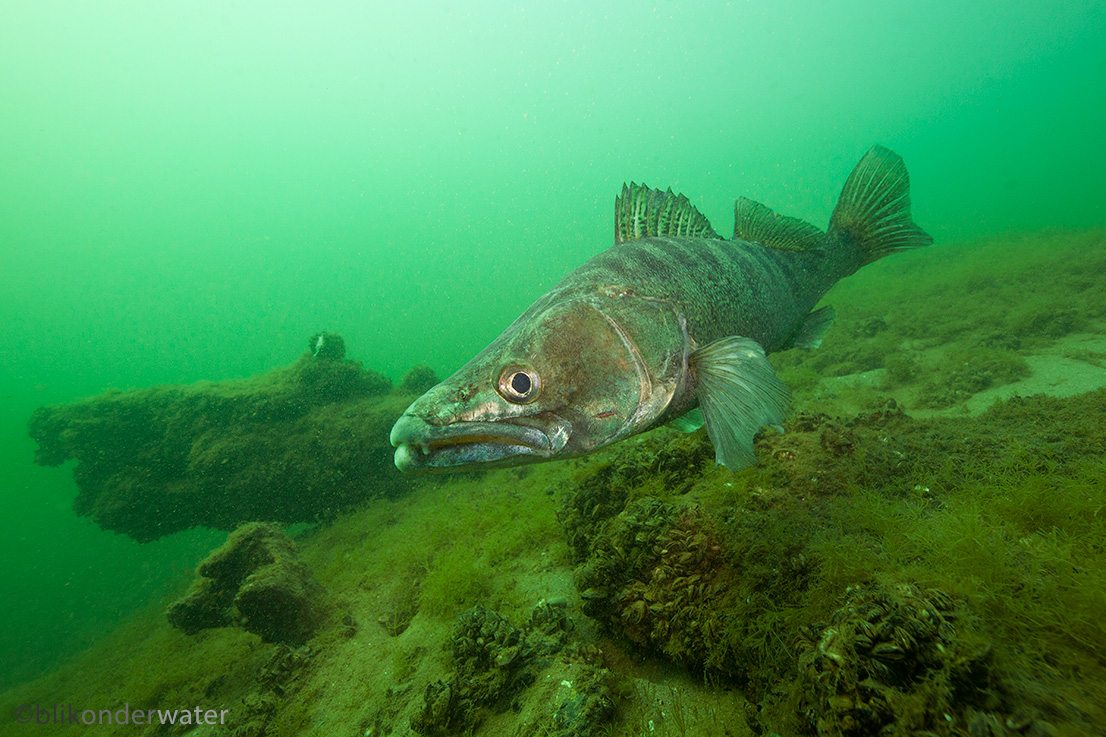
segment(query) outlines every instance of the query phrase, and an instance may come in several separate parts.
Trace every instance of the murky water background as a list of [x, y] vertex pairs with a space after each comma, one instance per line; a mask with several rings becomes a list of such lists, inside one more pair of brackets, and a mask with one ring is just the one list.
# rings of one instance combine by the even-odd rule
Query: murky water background
[[418, 3], [238, 3], [38, 2], [13, 0], [0, 27], [0, 311], [5, 316], [0, 351], [1, 548], [7, 602], [0, 642], [0, 685], [29, 677], [97, 638], [116, 621], [178, 582], [219, 536], [200, 530], [143, 546], [99, 530], [68, 509], [75, 491], [68, 474], [34, 467], [24, 422], [32, 408], [121, 387], [244, 376], [286, 363], [300, 352], [304, 338], [322, 327], [343, 333], [354, 357], [396, 378], [415, 363], [428, 362], [443, 376], [471, 356], [565, 272], [611, 243], [613, 198], [625, 180], [684, 192], [721, 232], [728, 232], [734, 196], [746, 194], [780, 211], [824, 224], [847, 172], [871, 143], [884, 143], [904, 156], [912, 176], [915, 220], [944, 246], [981, 235], [1105, 224], [1101, 131], [1106, 128], [1106, 16], [1096, 2], [1031, 2], [983, 5], [941, 0], [896, 5], [848, 1], [817, 8], [808, 3]]

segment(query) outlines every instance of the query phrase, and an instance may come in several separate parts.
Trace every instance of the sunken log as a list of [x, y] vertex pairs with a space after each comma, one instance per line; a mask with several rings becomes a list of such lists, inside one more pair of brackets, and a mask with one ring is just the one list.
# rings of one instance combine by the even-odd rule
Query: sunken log
[[404, 393], [392, 393], [389, 379], [345, 357], [338, 335], [313, 336], [310, 348], [293, 364], [253, 378], [109, 392], [72, 403], [38, 408], [29, 419], [29, 434], [37, 442], [36, 463], [52, 467], [75, 458], [74, 477], [79, 491], [73, 509], [102, 527], [144, 542], [196, 526], [230, 530], [245, 522], [263, 520], [283, 523], [314, 522], [371, 499], [402, 494], [412, 482], [394, 468], [388, 430], [412, 398]]

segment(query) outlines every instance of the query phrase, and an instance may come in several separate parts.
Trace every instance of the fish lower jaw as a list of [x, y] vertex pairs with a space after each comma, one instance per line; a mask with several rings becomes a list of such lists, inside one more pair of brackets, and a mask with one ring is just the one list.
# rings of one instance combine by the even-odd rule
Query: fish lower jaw
[[442, 425], [432, 425], [417, 415], [406, 413], [395, 422], [390, 439], [396, 450], [394, 460], [400, 470], [409, 473], [436, 473], [513, 466], [550, 459], [563, 447], [563, 443], [555, 444], [547, 434], [540, 429], [508, 422], [459, 422]]
[[[408, 472], [412, 472], [421, 466], [425, 465], [417, 460], [418, 456], [416, 454], [419, 449], [412, 450], [412, 446], [408, 444], [402, 444], [397, 446], [394, 455], [394, 465], [401, 471]], [[425, 456], [429, 454], [429, 449], [428, 445], [421, 446], [422, 455]]]
[[497, 442], [478, 441], [466, 442], [453, 441], [442, 443], [404, 443], [397, 445], [394, 457], [396, 468], [407, 473], [442, 473], [520, 465], [545, 460], [548, 453], [527, 446]]

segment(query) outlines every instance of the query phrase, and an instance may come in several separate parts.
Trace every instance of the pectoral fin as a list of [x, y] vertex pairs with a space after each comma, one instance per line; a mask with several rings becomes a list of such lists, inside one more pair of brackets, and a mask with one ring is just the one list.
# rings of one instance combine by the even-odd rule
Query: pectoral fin
[[703, 347], [691, 354], [689, 358], [696, 380], [696, 394], [708, 434], [716, 450], [716, 463], [737, 471], [756, 463], [752, 439], [763, 425], [780, 425], [786, 415], [790, 400], [790, 393], [786, 385], [777, 377], [762, 348], [756, 341], [740, 336], [728, 336]]

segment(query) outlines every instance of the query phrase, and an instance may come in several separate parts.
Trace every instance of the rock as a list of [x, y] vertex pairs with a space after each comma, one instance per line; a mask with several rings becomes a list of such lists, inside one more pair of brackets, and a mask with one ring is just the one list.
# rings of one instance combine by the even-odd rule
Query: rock
[[400, 384], [400, 389], [405, 392], [415, 394], [422, 394], [437, 384], [439, 380], [433, 369], [424, 364], [419, 364], [414, 367], [404, 375]]
[[540, 602], [532, 612], [530, 626], [521, 629], [496, 612], [477, 606], [461, 615], [449, 643], [455, 669], [449, 678], [428, 684], [423, 695], [423, 705], [410, 727], [422, 736], [473, 732], [488, 713], [516, 712], [521, 733], [544, 734], [560, 737], [590, 737], [598, 734], [615, 710], [609, 687], [610, 672], [589, 662], [585, 651], [564, 647], [572, 626], [563, 601]]
[[245, 629], [261, 636], [263, 641], [297, 645], [302, 644], [312, 635], [321, 618], [323, 589], [304, 564], [297, 559], [295, 544], [276, 524], [255, 522], [244, 525], [233, 532], [224, 545], [213, 552], [198, 568], [199, 577], [183, 598], [172, 604], [167, 611], [169, 622], [189, 635], [206, 628], [239, 624]]
[[966, 603], [936, 589], [924, 590], [907, 582], [891, 586], [875, 584], [851, 587], [844, 605], [834, 612], [828, 624], [807, 628], [799, 657], [799, 724], [810, 734], [896, 734], [909, 732], [948, 734], [950, 725], [976, 725], [968, 731], [974, 736], [981, 728], [1003, 723], [1004, 713], [990, 713], [1001, 705], [990, 703], [990, 696], [1004, 692], [992, 664], [989, 642], [965, 639], [954, 623], [964, 624], [971, 616]]

